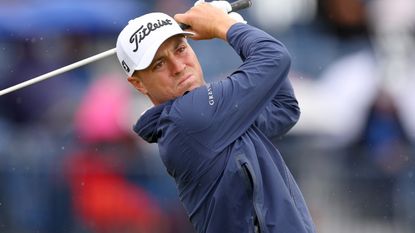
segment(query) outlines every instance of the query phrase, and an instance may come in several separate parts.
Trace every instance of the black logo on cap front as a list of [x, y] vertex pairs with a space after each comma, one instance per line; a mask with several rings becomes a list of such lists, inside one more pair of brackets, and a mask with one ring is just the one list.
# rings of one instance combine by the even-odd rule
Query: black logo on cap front
[[137, 31], [136, 31], [131, 35], [130, 39], [130, 43], [135, 43], [135, 49], [132, 51], [135, 52], [138, 50], [139, 44], [143, 40], [152, 32], [164, 26], [171, 25], [173, 24], [171, 20], [170, 19], [166, 19], [164, 20], [157, 20], [157, 22], [153, 23], [149, 22], [146, 26], [145, 28], [143, 24]]

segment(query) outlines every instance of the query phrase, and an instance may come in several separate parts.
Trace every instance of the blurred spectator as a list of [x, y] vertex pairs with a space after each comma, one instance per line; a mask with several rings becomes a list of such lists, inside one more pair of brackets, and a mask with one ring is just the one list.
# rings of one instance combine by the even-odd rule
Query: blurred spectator
[[412, 91], [415, 86], [415, 71], [414, 67], [415, 55], [415, 16], [413, 13], [415, 10], [415, 1], [411, 0], [380, 0], [376, 1], [370, 1], [369, 7], [369, 22], [374, 33], [373, 40], [376, 53], [375, 54], [378, 61], [378, 71], [383, 83], [385, 89], [387, 89], [396, 100], [404, 125], [413, 141], [415, 141], [415, 121], [413, 121], [413, 114], [415, 111], [415, 92]]
[[367, 10], [365, 4], [362, 0], [319, 0], [319, 15], [328, 25], [330, 29], [334, 34], [340, 38], [351, 39], [356, 36], [365, 35], [368, 29]]
[[[295, 129], [305, 133], [316, 133], [324, 135], [329, 135], [338, 143], [345, 144], [357, 136], [357, 132], [362, 123], [365, 112], [373, 95], [378, 82], [376, 75], [376, 60], [370, 38], [370, 32], [367, 20], [367, 6], [362, 0], [319, 0], [317, 17], [311, 30], [305, 28], [306, 34], [300, 30], [300, 36], [296, 39], [294, 34], [292, 39], [309, 42], [300, 47], [293, 46], [299, 64], [292, 76], [298, 95], [303, 114]], [[343, 107], [348, 103], [353, 103], [352, 110]], [[323, 121], [318, 120], [322, 117], [327, 119]], [[350, 124], [343, 124], [346, 120]]]
[[[392, 19], [386, 14], [373, 14], [373, 6], [380, 7], [377, 3], [382, 2], [383, 12], [388, 12], [396, 2], [376, 1], [321, 0], [320, 11], [330, 26], [330, 31], [340, 47], [339, 52], [322, 71], [317, 80], [307, 80], [296, 77], [294, 84], [303, 114], [296, 128], [297, 133], [316, 135], [321, 138], [322, 151], [333, 150], [332, 155], [336, 155], [337, 160], [331, 160], [327, 166], [338, 167], [336, 173], [338, 185], [338, 200], [344, 201], [342, 208], [346, 214], [348, 210], [353, 210], [350, 218], [357, 222], [362, 221], [385, 222], [387, 226], [396, 226], [396, 231], [403, 230], [414, 220], [413, 207], [414, 189], [413, 172], [415, 166], [413, 148], [415, 128], [411, 126], [415, 108], [413, 103], [414, 73], [410, 67], [415, 53], [414, 48], [406, 43], [406, 51], [398, 46], [401, 39], [409, 35], [407, 29], [404, 37], [400, 37], [396, 30], [389, 30], [387, 36], [375, 29]], [[342, 220], [348, 215], [343, 213]], [[392, 37], [397, 40], [388, 40]], [[405, 218], [406, 224], [402, 223]]]
[[349, 162], [347, 170], [349, 174], [350, 183], [348, 184], [351, 188], [351, 203], [354, 203], [361, 214], [365, 216], [387, 219], [391, 221], [396, 220], [395, 212], [396, 208], [396, 195], [402, 187], [399, 180], [414, 164], [411, 152], [409, 139], [403, 127], [400, 115], [393, 99], [387, 91], [380, 89], [368, 111], [364, 126], [360, 134], [355, 143], [351, 145], [351, 152], [348, 158]]
[[126, 173], [128, 164], [137, 156], [136, 144], [130, 129], [125, 127], [128, 122], [126, 118], [129, 111], [131, 98], [129, 90], [121, 77], [100, 77], [94, 81], [86, 93], [75, 116], [75, 128], [81, 144], [73, 153], [69, 155], [66, 164], [66, 169], [69, 181], [74, 212], [87, 228], [97, 233], [123, 233], [162, 232], [166, 224], [163, 214], [156, 200], [145, 190], [136, 184], [128, 180]]
[[[303, 114], [296, 128], [299, 132], [315, 132], [325, 135], [330, 135], [330, 138], [340, 145], [345, 145], [358, 136], [359, 129], [363, 127], [365, 114], [377, 94], [379, 88], [386, 90], [394, 100], [402, 120], [403, 127], [411, 141], [415, 141], [415, 125], [411, 119], [415, 111], [414, 96], [412, 89], [415, 83], [414, 71], [411, 63], [415, 54], [415, 46], [408, 46], [406, 50], [401, 50], [386, 49], [373, 42], [380, 41], [389, 37], [382, 37], [383, 34], [374, 33], [377, 24], [382, 24], [384, 15], [378, 14], [373, 14], [373, 7], [377, 6], [376, 2], [355, 0], [351, 1], [343, 0], [321, 0], [321, 4], [329, 4], [324, 7], [328, 21], [332, 26], [333, 37], [338, 39], [339, 53], [331, 58], [331, 60], [318, 76], [317, 80], [308, 80], [297, 74], [292, 74], [302, 109]], [[352, 12], [338, 13], [335, 17], [330, 15], [338, 11], [332, 9], [340, 8], [343, 4], [350, 5], [350, 10], [355, 9], [360, 16], [347, 16]], [[397, 40], [385, 47], [393, 47], [401, 41]], [[319, 54], [326, 59], [331, 56], [325, 56], [324, 52], [317, 52], [312, 55]], [[323, 116], [328, 119], [323, 121], [319, 120]], [[407, 37], [411, 31], [405, 31]], [[340, 15], [345, 15], [341, 21]], [[384, 3], [384, 7], [391, 6]], [[389, 4], [394, 5], [393, 0]], [[317, 50], [322, 47], [316, 46]], [[373, 15], [377, 15], [375, 20]]]
[[97, 233], [115, 233], [122, 232], [126, 233], [163, 232], [162, 229], [167, 226], [160, 208], [155, 200], [143, 189], [136, 184], [128, 181], [120, 165], [120, 159], [126, 159], [118, 152], [108, 152], [102, 149], [97, 152], [93, 148], [70, 155], [70, 162], [67, 164], [75, 216], [89, 229]]

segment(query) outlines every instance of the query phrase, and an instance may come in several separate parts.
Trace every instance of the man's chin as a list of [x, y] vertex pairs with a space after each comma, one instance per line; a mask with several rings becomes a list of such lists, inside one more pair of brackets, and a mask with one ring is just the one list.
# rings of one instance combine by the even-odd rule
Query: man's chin
[[188, 88], [187, 89], [188, 92], [192, 91], [197, 88], [203, 85], [204, 84], [193, 84]]

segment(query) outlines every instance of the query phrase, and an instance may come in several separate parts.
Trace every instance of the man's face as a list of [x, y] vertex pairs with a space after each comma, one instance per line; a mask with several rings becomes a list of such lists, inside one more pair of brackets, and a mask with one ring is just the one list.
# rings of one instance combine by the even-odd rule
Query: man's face
[[200, 86], [204, 85], [203, 73], [197, 57], [185, 38], [179, 35], [180, 36], [174, 36], [165, 41], [159, 48], [152, 62], [149, 67], [143, 70], [137, 71], [133, 74], [133, 77], [129, 77], [128, 81], [138, 90], [149, 97], [153, 104], [157, 105], [178, 97], [183, 95], [186, 91], [190, 91]]

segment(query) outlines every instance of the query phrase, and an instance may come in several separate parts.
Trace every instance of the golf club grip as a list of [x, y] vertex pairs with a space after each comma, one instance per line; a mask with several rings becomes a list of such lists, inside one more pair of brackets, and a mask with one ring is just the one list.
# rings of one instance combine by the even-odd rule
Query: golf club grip
[[251, 0], [240, 0], [236, 1], [232, 3], [231, 2], [232, 11], [234, 12], [244, 9], [251, 7], [252, 3]]
[[[248, 8], [252, 5], [252, 4], [251, 0], [238, 0], [230, 4], [232, 9], [231, 12], [233, 12]], [[184, 30], [189, 28], [190, 26], [185, 24], [179, 23], [180, 27]]]

